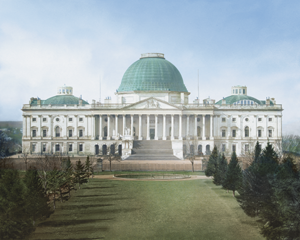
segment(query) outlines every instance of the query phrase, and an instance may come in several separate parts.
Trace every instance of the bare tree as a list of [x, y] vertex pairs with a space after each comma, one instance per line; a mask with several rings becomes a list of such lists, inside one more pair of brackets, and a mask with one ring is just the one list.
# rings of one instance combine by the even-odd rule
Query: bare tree
[[117, 161], [119, 162], [121, 161], [121, 157], [118, 152], [117, 150], [118, 148], [118, 144], [117, 142], [113, 142], [110, 146], [107, 147], [107, 151], [106, 154], [101, 150], [100, 154], [102, 159], [104, 160], [108, 160], [110, 165], [110, 172], [111, 170], [112, 172], [111, 167], [113, 161]]
[[[195, 140], [186, 140], [185, 143], [186, 143], [187, 153], [186, 158], [191, 162], [192, 168], [192, 172], [194, 172], [195, 155], [195, 145], [197, 148], [197, 141]], [[193, 149], [191, 149], [191, 143], [190, 145], [191, 141], [193, 143], [192, 146], [193, 144]]]
[[24, 162], [25, 166], [25, 167], [26, 172], [28, 168], [28, 164], [30, 160], [29, 157], [29, 152], [28, 148], [24, 147], [23, 148], [23, 152], [21, 156]]

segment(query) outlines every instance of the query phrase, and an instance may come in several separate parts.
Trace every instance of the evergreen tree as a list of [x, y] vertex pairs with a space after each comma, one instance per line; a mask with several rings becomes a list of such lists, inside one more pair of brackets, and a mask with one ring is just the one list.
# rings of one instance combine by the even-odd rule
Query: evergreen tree
[[219, 156], [218, 163], [216, 173], [214, 175], [214, 181], [213, 179], [214, 184], [218, 185], [222, 185], [226, 177], [227, 167], [228, 169], [228, 164], [226, 159], [224, 155], [224, 154], [220, 155]]
[[214, 176], [214, 175], [216, 172], [217, 167], [218, 163], [218, 160], [219, 156], [218, 151], [216, 146], [214, 146], [214, 148], [209, 158], [209, 160], [207, 164], [207, 167], [205, 171], [205, 174], [207, 177]]
[[85, 170], [87, 178], [87, 182], [89, 182], [89, 178], [91, 174], [91, 164], [89, 158], [89, 156], [87, 156], [85, 164]]
[[226, 189], [231, 190], [233, 191], [233, 195], [235, 198], [235, 191], [239, 189], [241, 187], [242, 181], [242, 171], [240, 166], [238, 162], [238, 159], [236, 155], [235, 150], [232, 154], [230, 164], [229, 162], [227, 173], [226, 171], [226, 175], [223, 186]]
[[48, 188], [51, 195], [52, 193], [53, 207], [54, 211], [56, 208], [56, 195], [59, 194], [60, 194], [60, 199], [62, 203], [62, 195], [61, 188], [63, 184], [64, 186], [66, 179], [65, 181], [63, 172], [56, 169], [52, 169], [54, 170], [48, 172]]
[[254, 157], [254, 162], [257, 162], [261, 153], [261, 149], [259, 145], [259, 142], [257, 141], [255, 146]]
[[87, 182], [86, 176], [85, 167], [81, 162], [80, 160], [78, 161], [77, 161], [74, 173], [75, 183], [78, 183], [79, 190], [80, 189], [80, 185]]
[[18, 171], [10, 169], [4, 170], [4, 172], [0, 181], [0, 239], [12, 239], [23, 238], [31, 233], [34, 229], [32, 223], [32, 219], [28, 216], [26, 208], [26, 201], [24, 197], [25, 191], [25, 187], [20, 179]]
[[66, 182], [65, 186], [68, 190], [68, 193], [67, 191], [69, 198], [70, 196], [70, 191], [74, 189], [75, 181], [74, 176], [74, 172], [73, 167], [70, 160], [70, 158], [69, 156], [66, 163], [65, 174]]
[[31, 216], [34, 225], [37, 220], [50, 215], [50, 209], [47, 203], [48, 199], [49, 198], [45, 196], [43, 187], [37, 171], [36, 169], [31, 169], [30, 167], [29, 171], [27, 171], [25, 176], [24, 181], [26, 187], [25, 198], [27, 203], [26, 208], [27, 211], [29, 216]]

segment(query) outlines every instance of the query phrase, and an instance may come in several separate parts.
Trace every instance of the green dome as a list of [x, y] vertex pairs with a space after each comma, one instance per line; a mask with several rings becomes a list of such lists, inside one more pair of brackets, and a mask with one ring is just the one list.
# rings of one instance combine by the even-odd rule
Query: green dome
[[[46, 99], [48, 100], [41, 100], [41, 105], [50, 105], [48, 104], [55, 105], [72, 105], [77, 104], [78, 106], [80, 99], [72, 95], [59, 95]], [[31, 103], [31, 105], [37, 105], [37, 99], [34, 99]], [[82, 104], [84, 105], [89, 103], [83, 100], [82, 99]]]
[[186, 88], [181, 75], [177, 68], [173, 64], [161, 57], [144, 57], [135, 62], [128, 68], [123, 77], [120, 87], [118, 88], [118, 92], [144, 91], [166, 91], [187, 92]]
[[[262, 105], [261, 101], [260, 101], [257, 99], [250, 96], [244, 95], [232, 95], [230, 96], [229, 96], [223, 99], [227, 100], [226, 101], [226, 105], [227, 104], [231, 105], [239, 101], [243, 100], [247, 100], [252, 101], [260, 105]], [[220, 105], [222, 104], [222, 100], [219, 100], [216, 104]]]

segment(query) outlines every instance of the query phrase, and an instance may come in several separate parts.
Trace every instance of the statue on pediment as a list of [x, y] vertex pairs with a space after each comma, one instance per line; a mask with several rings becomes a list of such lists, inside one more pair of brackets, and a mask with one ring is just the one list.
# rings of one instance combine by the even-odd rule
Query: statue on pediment
[[160, 107], [159, 102], [153, 99], [149, 99], [151, 100], [148, 100], [146, 104], [146, 108], [159, 108]]

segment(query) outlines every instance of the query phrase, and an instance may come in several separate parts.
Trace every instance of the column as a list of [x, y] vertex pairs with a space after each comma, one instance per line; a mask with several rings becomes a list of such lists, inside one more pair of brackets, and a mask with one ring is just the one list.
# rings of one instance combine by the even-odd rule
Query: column
[[122, 132], [123, 136], [125, 136], [125, 132], [126, 122], [126, 115], [123, 115], [123, 132], [122, 130], [123, 134]]
[[133, 137], [133, 120], [134, 116], [135, 115], [131, 114], [131, 137]]
[[107, 115], [107, 140], [110, 140], [110, 115]]
[[197, 134], [197, 115], [195, 115], [194, 122], [194, 129], [195, 127], [194, 132], [194, 139], [198, 139]]
[[102, 140], [103, 139], [102, 134], [102, 115], [99, 115], [99, 140]]
[[265, 117], [265, 137], [268, 138], [268, 115], [264, 115]]
[[164, 113], [163, 118], [163, 140], [166, 140], [166, 116]]
[[118, 115], [115, 115], [115, 128], [116, 140], [120, 139], [119, 138], [118, 135]]
[[155, 140], [158, 140], [158, 134], [157, 136], [158, 130], [157, 132], [158, 123], [157, 125], [158, 121], [158, 115], [155, 115]]
[[187, 115], [187, 123], [186, 128], [187, 126], [186, 133], [186, 139], [189, 139], [189, 115]]
[[27, 137], [27, 117], [25, 114], [23, 117], [23, 137]]
[[174, 116], [172, 113], [171, 118], [171, 140], [174, 140]]
[[213, 140], [214, 139], [213, 130], [213, 122], [214, 116], [212, 115], [210, 115], [210, 140]]
[[31, 117], [29, 116], [27, 116], [27, 137], [31, 137]]
[[75, 125], [74, 134], [73, 136], [76, 136], [76, 139], [78, 139], [78, 115], [74, 115], [75, 119], [74, 117], [75, 121]]
[[66, 138], [68, 136], [67, 129], [67, 122], [68, 118], [67, 120], [68, 115], [64, 115], [65, 119], [65, 132], [64, 137]]
[[182, 140], [182, 116], [180, 113], [179, 118], [179, 140]]
[[92, 134], [92, 140], [95, 140], [95, 115], [92, 115], [91, 119], [92, 117], [91, 121], [92, 120], [91, 126]]
[[142, 115], [139, 115], [139, 140], [142, 140]]
[[150, 127], [150, 116], [151, 115], [147, 114], [147, 140], [150, 140], [149, 132], [150, 130], [149, 131]]
[[38, 136], [41, 137], [42, 137], [42, 115], [38, 115], [39, 119], [39, 131], [37, 132], [39, 132]]
[[205, 115], [202, 115], [202, 140], [206, 140], [205, 129]]
[[51, 139], [52, 139], [53, 133], [52, 119], [52, 115], [48, 115], [49, 125], [50, 126], [49, 129], [49, 134], [48, 134], [50, 138]]

